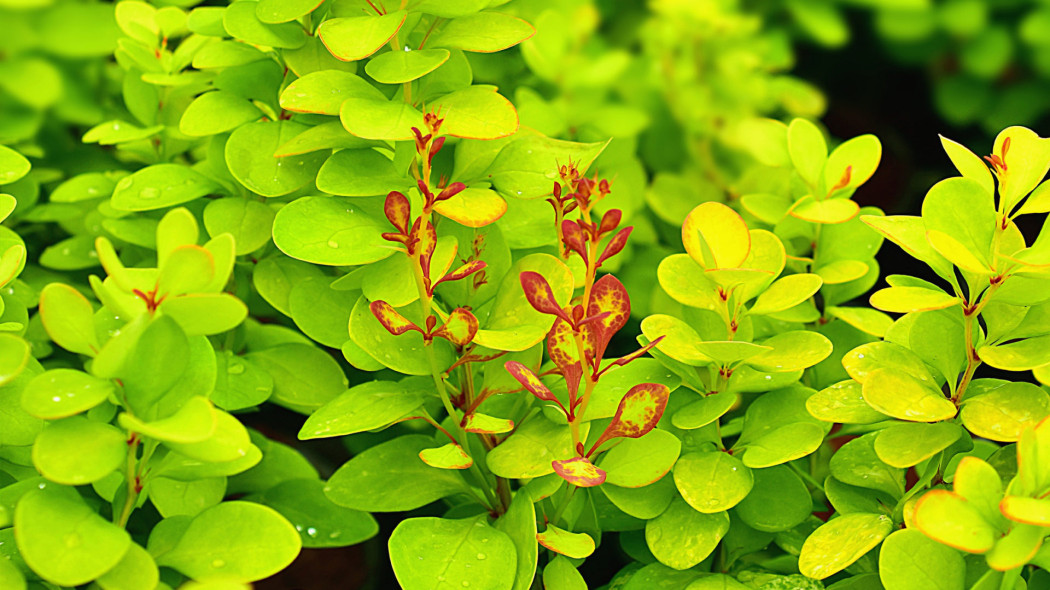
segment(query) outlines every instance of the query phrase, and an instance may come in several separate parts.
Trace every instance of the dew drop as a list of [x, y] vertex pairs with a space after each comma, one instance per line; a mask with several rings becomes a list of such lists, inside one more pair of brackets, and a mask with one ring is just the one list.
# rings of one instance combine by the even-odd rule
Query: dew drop
[[306, 531], [307, 535], [311, 537], [316, 537], [317, 533], [317, 529], [313, 527], [310, 527], [306, 529]]
[[120, 180], [116, 186], [117, 190], [126, 190], [130, 188], [133, 184], [133, 180], [130, 176], [124, 178]]
[[469, 581], [464, 580], [463, 582], [462, 580], [462, 586], [465, 587], [469, 587], [470, 585]]
[[53, 396], [52, 399], [53, 402], [59, 402], [61, 401], [61, 397], [59, 396]]
[[339, 243], [334, 240], [328, 240], [327, 245], [331, 248], [335, 249], [339, 247]]
[[336, 531], [334, 532], [333, 532], [328, 535], [330, 539], [336, 539], [340, 537], [342, 532]]
[[146, 187], [139, 192], [139, 196], [141, 199], [148, 200], [156, 198], [159, 196], [160, 192], [157, 188], [153, 187]]
[[486, 555], [483, 553], [478, 553], [476, 557], [478, 560], [482, 560], [486, 559]]
[[71, 533], [65, 536], [64, 541], [67, 548], [72, 548], [76, 547], [80, 545], [82, 540], [79, 534], [75, 533]]
[[229, 374], [240, 374], [244, 373], [245, 369], [244, 364], [230, 364], [227, 370]]
[[224, 567], [226, 564], [225, 560], [219, 559], [215, 559], [211, 564], [213, 568], [217, 568], [216, 569]]

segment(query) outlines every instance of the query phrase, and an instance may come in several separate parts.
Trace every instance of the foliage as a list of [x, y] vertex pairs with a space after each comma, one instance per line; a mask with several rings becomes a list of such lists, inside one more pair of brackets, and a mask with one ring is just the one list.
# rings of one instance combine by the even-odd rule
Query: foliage
[[[402, 588], [586, 588], [584, 561], [618, 554], [625, 563], [606, 588], [883, 588], [887, 590], [1033, 588], [1045, 586], [1050, 398], [1041, 384], [978, 377], [979, 367], [1028, 372], [1048, 384], [1050, 229], [1028, 244], [1013, 219], [1050, 212], [1050, 141], [1021, 126], [1002, 131], [985, 162], [960, 144], [941, 139], [959, 174], [931, 187], [919, 216], [888, 216], [851, 198], [881, 163], [882, 145], [872, 134], [832, 143], [813, 121], [824, 110], [820, 92], [786, 73], [792, 61], [789, 27], [759, 21], [734, 3], [661, 2], [648, 13], [607, 14], [583, 0], [408, 0], [395, 9], [373, 0], [239, 0], [222, 7], [186, 2], [55, 3], [7, 0], [0, 19], [0, 424], [0, 588], [241, 588], [287, 568], [302, 550], [350, 546], [379, 534], [375, 513], [400, 513], [385, 552]], [[354, 456], [322, 472], [294, 445], [249, 426], [267, 405], [282, 407], [298, 440], [337, 438]], [[861, 305], [882, 274], [875, 258], [885, 238], [929, 266], [939, 282], [894, 274]], [[827, 34], [811, 3], [788, 2], [797, 26]]]

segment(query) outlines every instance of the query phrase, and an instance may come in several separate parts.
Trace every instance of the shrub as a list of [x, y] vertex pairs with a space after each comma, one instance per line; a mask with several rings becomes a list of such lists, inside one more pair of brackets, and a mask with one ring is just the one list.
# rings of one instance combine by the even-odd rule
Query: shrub
[[[501, 589], [656, 588], [1014, 589], [1047, 586], [1049, 396], [1040, 384], [978, 376], [982, 365], [1050, 382], [1046, 231], [1028, 245], [1014, 219], [1049, 212], [1050, 141], [1023, 127], [1005, 128], [984, 161], [957, 142], [941, 140], [959, 175], [932, 186], [919, 216], [886, 215], [851, 199], [881, 163], [882, 145], [872, 134], [833, 144], [812, 121], [824, 108], [819, 92], [782, 72], [792, 60], [789, 37], [734, 7], [668, 2], [642, 18], [631, 10], [611, 24], [634, 27], [645, 53], [637, 58], [598, 33], [599, 9], [589, 2], [411, 0], [395, 8], [373, 1], [240, 0], [224, 6], [15, 2], [3, 18], [0, 107], [19, 114], [1, 122], [0, 165], [0, 540], [0, 588], [240, 588], [285, 569], [304, 548], [346, 547], [378, 535], [377, 513], [398, 513], [386, 552], [400, 586]], [[280, 406], [298, 440], [337, 438], [354, 456], [329, 473], [306, 458], [302, 446], [252, 427], [263, 404]], [[933, 280], [881, 272], [875, 257], [886, 238], [931, 268]], [[619, 556], [622, 568], [597, 580], [585, 560]], [[696, 76], [697, 56], [681, 48], [695, 47], [715, 73]], [[806, 3], [789, 3], [802, 23], [812, 22]], [[485, 57], [521, 43], [520, 57]], [[860, 303], [883, 275], [887, 284]]]

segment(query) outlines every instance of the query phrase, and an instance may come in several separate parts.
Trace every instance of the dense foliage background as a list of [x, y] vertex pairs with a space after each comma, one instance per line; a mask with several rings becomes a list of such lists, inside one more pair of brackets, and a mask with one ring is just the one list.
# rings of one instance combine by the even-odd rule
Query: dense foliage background
[[[1050, 5], [1036, 0], [651, 0], [395, 0], [82, 2], [74, 0], [0, 0], [0, 194], [0, 304], [0, 557], [10, 557], [33, 587], [137, 588], [143, 578], [166, 587], [367, 588], [417, 587], [404, 561], [445, 544], [437, 519], [501, 517], [482, 541], [526, 538], [532, 504], [568, 537], [541, 539], [538, 580], [553, 588], [710, 587], [904, 589], [909, 573], [887, 583], [873, 545], [799, 556], [805, 539], [833, 513], [858, 516], [856, 526], [825, 544], [870, 531], [877, 542], [910, 521], [917, 493], [948, 487], [962, 454], [988, 459], [1009, 483], [1021, 430], [995, 438], [971, 424], [919, 461], [889, 465], [868, 433], [902, 426], [889, 408], [850, 421], [807, 413], [806, 397], [863, 374], [841, 364], [853, 347], [892, 337], [889, 316], [866, 307], [872, 289], [952, 283], [938, 268], [960, 266], [962, 305], [979, 305], [970, 268], [954, 259], [914, 258], [861, 223], [860, 215], [919, 215], [927, 189], [955, 172], [937, 134], [984, 154], [1007, 153], [996, 136], [1007, 126], [1025, 126], [1045, 135], [1050, 100]], [[504, 452], [508, 420], [531, 425], [530, 436], [601, 445], [601, 430], [555, 410], [527, 380], [542, 367], [551, 398], [576, 395], [551, 373], [567, 372], [547, 329], [581, 320], [543, 315], [519, 271], [544, 274], [558, 312], [583, 285], [584, 308], [624, 316], [604, 327], [605, 360], [626, 356], [689, 323], [708, 341], [740, 337], [740, 353], [684, 363], [675, 336], [605, 380], [589, 419], [612, 432], [620, 396], [645, 381], [665, 418], [644, 452], [671, 455], [660, 484], [619, 476], [625, 490], [662, 488], [661, 492], [584, 492], [589, 477], [531, 462], [542, 445]], [[988, 567], [972, 545], [954, 549], [901, 534], [893, 543], [898, 555], [920, 550], [954, 575], [944, 588], [1050, 588], [1046, 552]], [[696, 273], [749, 265], [770, 275], [717, 317], [677, 284]], [[698, 464], [718, 455], [751, 478], [745, 484], [709, 465], [719, 501], [694, 515], [686, 457]], [[972, 324], [959, 367], [914, 344], [909, 347], [954, 397], [974, 379]], [[748, 246], [736, 262], [732, 231], [723, 246], [694, 245], [681, 226], [713, 232], [694, 207], [725, 202], [702, 213], [741, 227]], [[760, 494], [735, 509], [752, 488], [788, 503], [768, 490], [802, 488], [801, 516], [763, 525]], [[988, 363], [975, 376], [1037, 385], [1050, 377], [1046, 363]], [[745, 347], [790, 336], [797, 366], [747, 360]], [[782, 426], [773, 415], [790, 415], [808, 429], [759, 461], [756, 441]], [[979, 341], [1010, 313], [1023, 315], [1046, 298], [1014, 296], [977, 327]], [[693, 394], [739, 393], [735, 405], [676, 414]], [[1025, 396], [1017, 426], [1045, 417], [1050, 400], [1039, 386]], [[581, 213], [598, 228], [575, 249], [560, 222]], [[629, 308], [590, 307], [592, 286], [600, 293], [630, 293]], [[103, 564], [80, 550], [79, 534], [123, 561]], [[797, 200], [818, 191], [851, 204], [835, 211]], [[834, 455], [883, 466], [873, 484]], [[962, 339], [963, 315], [957, 300], [939, 318]], [[243, 542], [261, 554], [244, 568], [227, 554]], [[393, 384], [402, 402], [391, 409], [369, 382]], [[406, 348], [391, 334], [400, 320], [420, 332]], [[1016, 223], [1031, 244], [1043, 223], [1031, 215]], [[440, 417], [479, 409], [477, 429]], [[941, 309], [892, 302], [882, 310], [936, 314]], [[434, 215], [429, 255], [412, 250]], [[781, 271], [815, 287], [771, 287]], [[596, 254], [630, 226], [597, 273]], [[1041, 315], [1020, 338], [1044, 338]], [[792, 148], [786, 124], [811, 143]], [[663, 513], [663, 545], [648, 531]], [[361, 418], [365, 401], [386, 418]], [[0, 587], [14, 578], [0, 559]], [[505, 361], [527, 367], [511, 380]], [[617, 476], [608, 452], [597, 465]], [[888, 284], [880, 274], [919, 277]], [[673, 260], [681, 275], [658, 276]], [[989, 396], [997, 381], [970, 389]]]

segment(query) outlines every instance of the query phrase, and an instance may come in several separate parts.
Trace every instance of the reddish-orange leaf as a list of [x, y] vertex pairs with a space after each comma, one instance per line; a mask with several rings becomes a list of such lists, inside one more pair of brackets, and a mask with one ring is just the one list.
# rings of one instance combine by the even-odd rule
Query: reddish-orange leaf
[[487, 265], [484, 261], [476, 260], [474, 261], [470, 261], [455, 270], [450, 272], [438, 280], [435, 284], [435, 286], [443, 282], [460, 280], [476, 272], [486, 268]]
[[448, 319], [445, 323], [438, 331], [434, 333], [434, 336], [444, 338], [460, 347], [465, 346], [472, 341], [478, 330], [478, 321], [474, 315], [469, 311], [463, 308], [457, 308], [451, 312]]
[[650, 343], [635, 351], [616, 360], [601, 371], [603, 373], [613, 366], [623, 366], [640, 357], [656, 346], [664, 338], [663, 334]]
[[461, 182], [454, 182], [440, 192], [435, 199], [437, 201], [443, 201], [452, 197], [466, 189], [466, 185]]
[[520, 281], [527, 299], [532, 307], [539, 312], [557, 316], [569, 322], [569, 317], [557, 302], [551, 288], [545, 278], [539, 273], [532, 271], [525, 271], [520, 274]]
[[535, 373], [523, 364], [517, 361], [507, 361], [504, 366], [509, 373], [527, 390], [541, 400], [554, 402], [564, 409], [560, 402], [550, 389], [543, 383]]
[[[548, 353], [551, 359], [557, 366], [565, 379], [569, 394], [570, 408], [574, 408], [579, 387], [583, 372], [583, 367], [579, 359], [579, 353], [573, 330], [567, 322], [559, 318], [555, 320], [547, 340]], [[584, 338], [584, 352], [588, 359], [593, 358], [594, 346], [591, 334], [584, 329], [581, 334]]]
[[638, 438], [645, 435], [655, 427], [665, 410], [670, 391], [668, 387], [662, 384], [650, 383], [645, 383], [633, 386], [621, 400], [612, 420], [606, 429], [588, 452], [588, 457], [603, 443], [614, 438], [622, 437], [629, 438]]
[[626, 227], [617, 232], [606, 246], [603, 251], [598, 260], [596, 265], [600, 266], [602, 262], [622, 251], [626, 244], [633, 227]]
[[422, 333], [422, 330], [412, 322], [400, 314], [389, 304], [382, 300], [378, 300], [370, 303], [370, 309], [379, 322], [393, 335], [401, 335], [411, 330], [415, 330]]
[[407, 234], [410, 222], [411, 208], [409, 201], [405, 195], [397, 191], [392, 191], [388, 195], [385, 201], [384, 208], [384, 212], [388, 220], [403, 234]]
[[608, 314], [597, 321], [588, 323], [584, 331], [593, 333], [594, 353], [593, 362], [595, 367], [599, 364], [613, 335], [625, 325], [630, 315], [630, 300], [626, 289], [620, 281], [613, 275], [605, 275], [595, 282], [592, 289], [587, 311], [588, 316], [597, 316], [603, 314]]
[[553, 461], [552, 465], [556, 473], [571, 484], [581, 487], [592, 487], [597, 486], [605, 482], [607, 475], [605, 471], [592, 464], [586, 457], [575, 457], [570, 459], [557, 461]]
[[585, 264], [589, 263], [585, 238], [583, 232], [578, 223], [572, 220], [563, 220], [562, 225], [562, 238], [565, 245], [571, 250], [577, 253], [583, 260]]
[[611, 209], [604, 214], [601, 220], [598, 231], [599, 235], [603, 235], [614, 230], [618, 227], [622, 217], [622, 212], [618, 209]]

